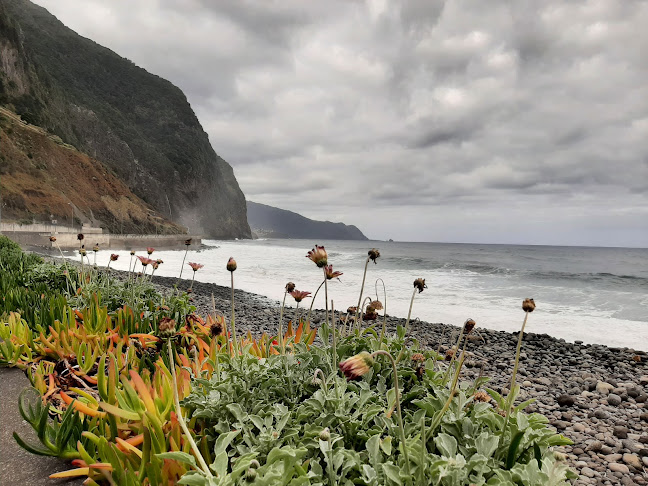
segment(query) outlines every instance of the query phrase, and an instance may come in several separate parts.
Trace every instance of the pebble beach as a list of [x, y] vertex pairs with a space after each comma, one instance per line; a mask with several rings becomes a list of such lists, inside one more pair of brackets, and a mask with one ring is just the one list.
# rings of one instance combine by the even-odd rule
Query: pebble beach
[[[520, 400], [536, 399], [525, 411], [541, 413], [547, 417], [551, 426], [575, 443], [563, 449], [569, 464], [579, 475], [573, 485], [648, 485], [648, 360], [648, 353], [637, 350], [568, 342], [545, 334], [525, 333], [517, 382], [521, 387]], [[468, 346], [468, 355], [462, 376], [464, 380], [474, 379], [481, 373], [491, 379], [487, 386], [501, 393], [507, 392], [519, 334], [478, 328]], [[237, 329], [258, 336], [265, 332], [276, 332], [281, 303], [259, 295], [236, 290], [235, 297]], [[409, 337], [418, 341], [422, 348], [445, 351], [456, 341], [460, 330], [457, 326], [415, 321], [410, 323]], [[212, 293], [217, 312], [229, 318], [231, 288], [194, 281], [192, 301], [201, 316], [212, 312]], [[154, 283], [164, 292], [176, 284], [177, 278], [154, 277]], [[393, 333], [398, 325], [405, 325], [405, 318], [387, 317], [387, 329]], [[312, 319], [315, 326], [324, 319], [324, 311], [314, 309]], [[295, 308], [285, 308], [285, 319], [296, 319]], [[520, 308], [519, 316], [521, 325], [524, 314]], [[535, 328], [541, 328], [541, 323], [536, 323]], [[531, 314], [528, 321], [537, 317]]]

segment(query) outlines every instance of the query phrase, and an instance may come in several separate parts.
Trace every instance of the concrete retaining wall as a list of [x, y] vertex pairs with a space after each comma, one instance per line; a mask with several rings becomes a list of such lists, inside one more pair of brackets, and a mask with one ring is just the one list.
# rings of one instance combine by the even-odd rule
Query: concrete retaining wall
[[[159, 249], [180, 249], [185, 247], [184, 243], [186, 239], [192, 238], [192, 248], [201, 244], [201, 237], [188, 235], [122, 235], [100, 234], [85, 234], [84, 242], [86, 250], [91, 251], [94, 245], [98, 244], [101, 249], [111, 249], [142, 250], [149, 246]], [[74, 249], [79, 247], [79, 242], [76, 233], [59, 233], [55, 235], [57, 239], [56, 244], [49, 241], [51, 233], [23, 232], [3, 232], [3, 234], [23, 246], [31, 246], [57, 249], [57, 244], [62, 249]]]

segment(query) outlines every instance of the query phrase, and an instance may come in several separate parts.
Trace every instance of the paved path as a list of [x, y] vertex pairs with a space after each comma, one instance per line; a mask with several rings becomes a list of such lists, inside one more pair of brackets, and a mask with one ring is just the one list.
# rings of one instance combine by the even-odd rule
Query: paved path
[[82, 484], [82, 481], [77, 479], [73, 481], [52, 480], [47, 477], [51, 474], [73, 468], [70, 464], [53, 457], [46, 457], [34, 455], [19, 447], [12, 435], [15, 430], [21, 437], [31, 443], [37, 444], [38, 440], [32, 428], [20, 415], [18, 409], [18, 396], [23, 389], [30, 386], [29, 381], [21, 370], [13, 368], [0, 368], [0, 486], [54, 486], [59, 485], [74, 486]]

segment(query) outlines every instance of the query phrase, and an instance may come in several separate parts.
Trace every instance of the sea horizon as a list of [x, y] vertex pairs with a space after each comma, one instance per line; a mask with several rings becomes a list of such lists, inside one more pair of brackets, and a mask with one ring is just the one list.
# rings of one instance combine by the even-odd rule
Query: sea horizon
[[[369, 262], [364, 295], [384, 302], [382, 284], [376, 285], [377, 279], [383, 279], [387, 288], [386, 311], [390, 316], [407, 317], [415, 278], [425, 278], [428, 288], [414, 297], [412, 319], [460, 326], [468, 318], [476, 319], [478, 326], [509, 332], [518, 332], [524, 315], [521, 306], [523, 298], [535, 298], [538, 306], [529, 319], [527, 332], [544, 333], [569, 341], [648, 350], [648, 250], [629, 248], [450, 243], [319, 240], [258, 239], [254, 240], [204, 240], [201, 248], [189, 250], [183, 272], [184, 279], [193, 276], [186, 262], [197, 262], [205, 266], [194, 275], [197, 281], [229, 286], [229, 274], [225, 267], [228, 257], [234, 257], [238, 263], [235, 279], [236, 288], [282, 302], [286, 282], [294, 281], [298, 289], [314, 293], [322, 280], [322, 272], [305, 256], [315, 243], [325, 246], [334, 269], [344, 273], [339, 280], [329, 281], [329, 299], [333, 299], [335, 308], [342, 311], [357, 304], [367, 251], [377, 246], [382, 253], [376, 264]], [[184, 254], [182, 250], [156, 250], [152, 256], [165, 260], [155, 275], [178, 277]], [[127, 271], [130, 255], [122, 250], [120, 259], [110, 266]], [[100, 250], [97, 255], [97, 263], [104, 266], [110, 254], [118, 251]], [[316, 298], [315, 308], [324, 308], [323, 289]], [[285, 304], [294, 307], [295, 301], [289, 296]], [[309, 298], [301, 306], [310, 306]], [[143, 248], [137, 255], [146, 255]], [[79, 257], [71, 253], [72, 260]]]

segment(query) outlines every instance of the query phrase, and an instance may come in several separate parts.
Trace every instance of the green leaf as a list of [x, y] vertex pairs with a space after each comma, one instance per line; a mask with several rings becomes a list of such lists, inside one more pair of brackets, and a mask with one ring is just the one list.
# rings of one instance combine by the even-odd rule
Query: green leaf
[[189, 464], [192, 466], [196, 467], [196, 461], [194, 456], [185, 452], [178, 451], [174, 452], [168, 452], [156, 454], [155, 456], [160, 459], [168, 459], [176, 461], [183, 463]]
[[399, 486], [403, 484], [399, 474], [400, 468], [390, 463], [387, 463], [382, 465], [386, 478], [390, 480], [393, 483]]
[[388, 436], [384, 438], [386, 439], [381, 439], [380, 442], [380, 447], [383, 452], [387, 455], [391, 455], [392, 451], [392, 436]]
[[455, 457], [457, 450], [457, 443], [456, 439], [452, 436], [445, 433], [439, 433], [434, 440], [438, 450], [446, 457]]
[[497, 448], [498, 446], [499, 439], [497, 436], [491, 435], [487, 432], [483, 432], [483, 433], [479, 435], [475, 441], [475, 446], [477, 450], [477, 453], [482, 455], [486, 457], [491, 457]]

